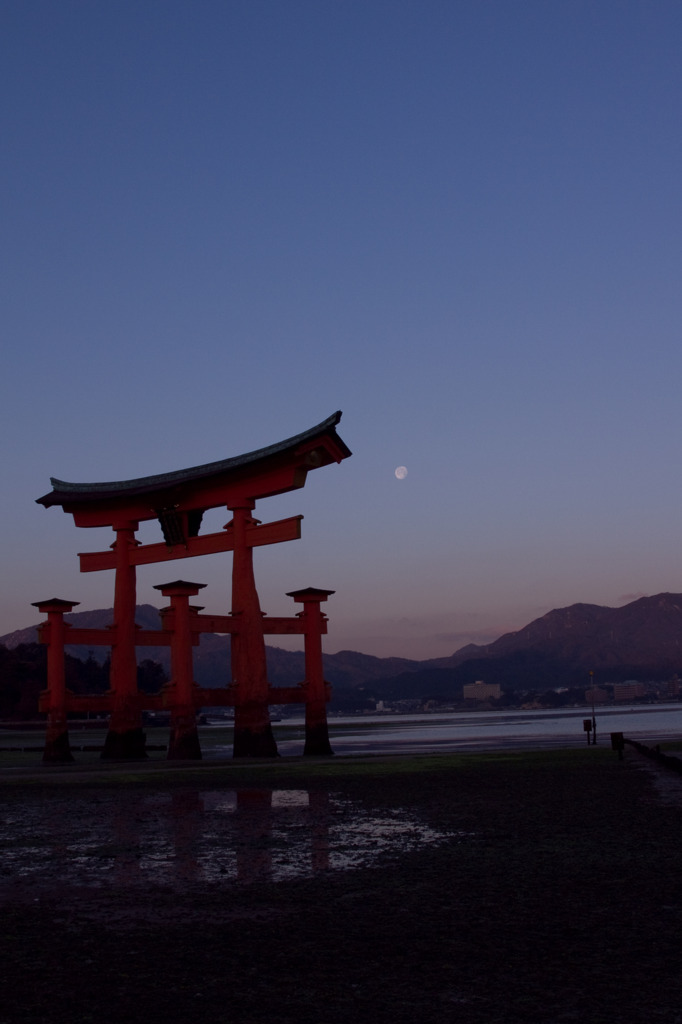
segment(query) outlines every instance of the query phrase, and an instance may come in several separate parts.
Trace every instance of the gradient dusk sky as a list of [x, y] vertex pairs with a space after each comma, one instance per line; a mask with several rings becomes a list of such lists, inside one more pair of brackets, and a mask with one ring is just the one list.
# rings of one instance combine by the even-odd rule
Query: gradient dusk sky
[[[112, 532], [76, 529], [70, 516], [34, 504], [55, 477], [72, 481], [128, 479], [226, 458], [288, 438], [343, 410], [339, 431], [354, 457], [311, 474], [304, 489], [257, 505], [260, 520], [303, 513], [303, 539], [254, 553], [263, 610], [276, 616], [296, 611], [284, 592], [311, 585], [334, 590], [326, 649], [421, 658], [445, 656], [467, 642], [487, 642], [554, 608], [580, 601], [617, 606], [643, 594], [682, 590], [682, 486], [679, 466], [682, 363], [682, 4], [677, 0], [171, 0], [4, 0], [0, 14], [2, 97], [3, 518], [0, 635], [40, 620], [30, 603], [55, 596], [81, 602], [79, 610], [112, 606], [112, 573], [79, 574], [76, 552], [107, 548]], [[139, 569], [139, 602], [160, 603], [153, 585], [180, 577], [208, 584], [200, 598], [210, 612], [229, 611], [229, 554]], [[227, 513], [213, 512], [207, 526], [219, 530]]]

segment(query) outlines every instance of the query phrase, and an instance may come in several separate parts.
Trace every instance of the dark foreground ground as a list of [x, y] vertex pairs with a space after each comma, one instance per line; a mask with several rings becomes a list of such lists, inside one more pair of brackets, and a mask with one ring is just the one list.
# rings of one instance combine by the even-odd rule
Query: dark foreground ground
[[[0, 778], [0, 817], [11, 823], [19, 808], [34, 815], [51, 814], [55, 870], [32, 883], [17, 872], [7, 831], [1, 907], [0, 1018], [2, 1024], [159, 1021], [216, 1024], [352, 1024], [356, 1022], [493, 1024], [625, 1021], [670, 1024], [682, 1023], [682, 947], [681, 804], [678, 779], [659, 784], [654, 770], [629, 750], [623, 763], [611, 751], [585, 748], [572, 751], [374, 761], [211, 767], [173, 772], [55, 773], [28, 779]], [[252, 861], [269, 857], [267, 829], [251, 840], [240, 875], [219, 884], [190, 871], [158, 884], [131, 886], [113, 873], [106, 885], [59, 884], [59, 860], [88, 828], [82, 812], [70, 821], [70, 800], [97, 816], [98, 800], [148, 808], [172, 792], [189, 811], [195, 790], [260, 792], [269, 787], [321, 795], [321, 814], [343, 824], [351, 810], [369, 822], [396, 815], [436, 830], [441, 841], [398, 845], [358, 862], [370, 865], [342, 871], [324, 860], [324, 822], [291, 818], [291, 829], [317, 829], [317, 854], [307, 875], [275, 882]], [[200, 842], [222, 841], [209, 830]]]

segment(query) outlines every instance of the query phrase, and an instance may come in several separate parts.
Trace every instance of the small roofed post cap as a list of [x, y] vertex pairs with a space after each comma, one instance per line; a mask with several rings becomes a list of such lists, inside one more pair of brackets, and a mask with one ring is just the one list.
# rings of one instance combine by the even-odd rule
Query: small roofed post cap
[[69, 611], [80, 603], [57, 598], [53, 598], [45, 601], [32, 602], [32, 606], [36, 607], [43, 613], [52, 612], [56, 611], [65, 613]]
[[182, 580], [179, 580], [165, 584], [155, 585], [153, 589], [157, 589], [165, 596], [174, 596], [183, 595], [192, 596], [197, 594], [200, 590], [206, 588], [205, 584], [189, 582]]
[[303, 603], [313, 601], [321, 602], [327, 600], [329, 596], [336, 592], [333, 590], [327, 590], [311, 587], [310, 587], [291, 592], [287, 592], [286, 596], [291, 596], [296, 602]]

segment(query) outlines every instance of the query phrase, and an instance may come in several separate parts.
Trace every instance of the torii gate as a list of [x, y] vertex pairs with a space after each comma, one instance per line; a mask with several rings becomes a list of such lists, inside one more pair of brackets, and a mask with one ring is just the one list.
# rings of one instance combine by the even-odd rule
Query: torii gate
[[[64, 623], [64, 615], [78, 603], [54, 599], [34, 604], [49, 617], [41, 628], [40, 640], [48, 645], [48, 689], [41, 697], [41, 709], [49, 714], [44, 762], [72, 761], [67, 730], [67, 711], [110, 710], [110, 722], [102, 756], [106, 759], [139, 759], [146, 756], [141, 710], [171, 707], [170, 757], [201, 757], [194, 710], [202, 704], [235, 707], [234, 756], [276, 756], [277, 750], [270, 723], [269, 703], [306, 703], [306, 754], [330, 754], [325, 705], [330, 693], [322, 672], [321, 634], [326, 633], [326, 618], [320, 606], [333, 591], [308, 588], [288, 594], [304, 608], [294, 617], [266, 617], [261, 611], [253, 570], [253, 547], [300, 538], [302, 515], [262, 525], [252, 514], [257, 500], [304, 487], [308, 471], [348, 458], [352, 454], [335, 430], [342, 413], [337, 412], [317, 426], [284, 441], [247, 454], [175, 472], [126, 481], [86, 484], [51, 479], [53, 491], [36, 500], [45, 507], [60, 505], [80, 527], [111, 526], [116, 533], [112, 551], [79, 554], [81, 572], [115, 569], [113, 624], [105, 630], [79, 629]], [[157, 587], [171, 602], [162, 612], [162, 630], [143, 630], [135, 624], [136, 566], [232, 550], [232, 607], [230, 615], [200, 615], [202, 609], [188, 602], [204, 585], [179, 580]], [[112, 645], [109, 694], [77, 696], [64, 689], [64, 645], [69, 644]], [[232, 683], [224, 689], [203, 689], [193, 683], [191, 648], [205, 631], [231, 633]], [[272, 688], [267, 681], [265, 634], [303, 634], [305, 642], [305, 681], [297, 687]], [[138, 692], [136, 647], [168, 644], [171, 649], [171, 682], [159, 696]], [[220, 533], [199, 534], [203, 512], [224, 505], [233, 516]], [[160, 523], [164, 542], [142, 545], [135, 537], [140, 522], [155, 519]]]

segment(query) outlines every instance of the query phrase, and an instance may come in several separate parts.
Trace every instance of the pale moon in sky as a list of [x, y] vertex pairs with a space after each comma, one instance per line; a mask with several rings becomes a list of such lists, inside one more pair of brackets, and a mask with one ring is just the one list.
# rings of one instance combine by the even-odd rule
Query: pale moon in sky
[[407, 468], [404, 466], [398, 466], [395, 470], [395, 474], [396, 478], [402, 480], [407, 476], [408, 472]]

